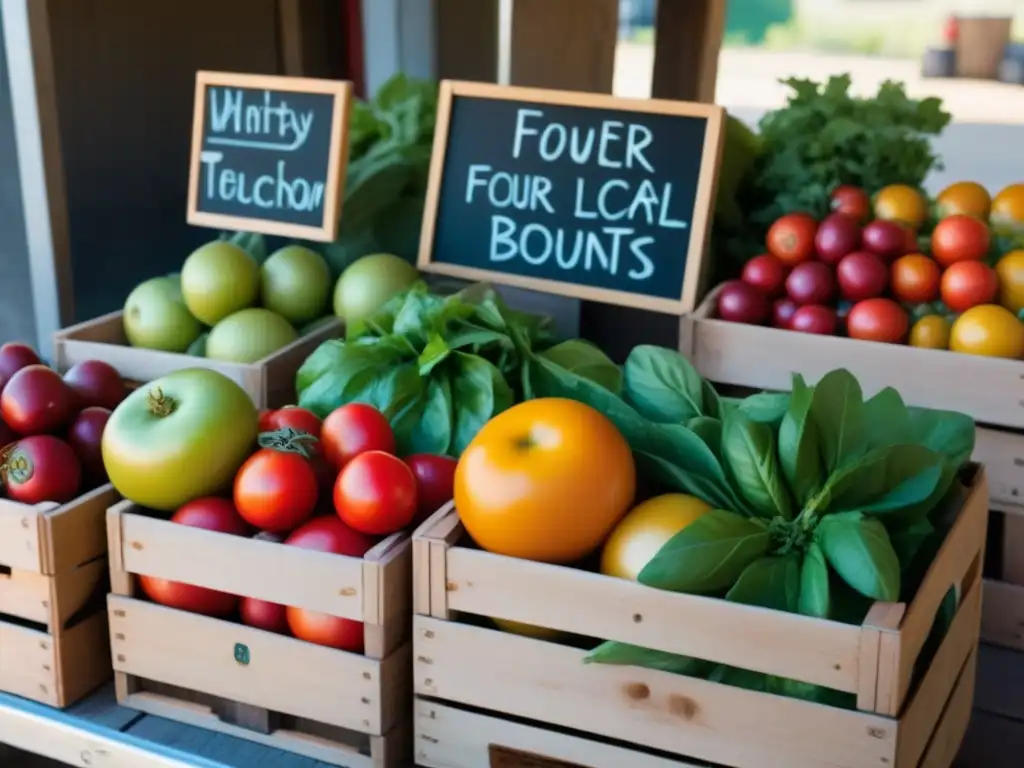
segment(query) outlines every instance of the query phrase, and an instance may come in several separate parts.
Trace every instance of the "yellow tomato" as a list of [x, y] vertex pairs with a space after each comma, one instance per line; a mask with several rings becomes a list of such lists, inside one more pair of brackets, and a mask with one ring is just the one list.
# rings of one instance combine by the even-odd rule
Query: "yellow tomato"
[[659, 496], [648, 500], [633, 508], [617, 525], [606, 542], [602, 551], [601, 570], [604, 574], [632, 580], [636, 580], [639, 573], [669, 539], [681, 530], [712, 509], [710, 505], [695, 497], [684, 494], [674, 493]]
[[951, 332], [950, 347], [952, 351], [970, 354], [1013, 359], [1020, 358], [1024, 352], [1024, 324], [1012, 313], [1004, 307], [989, 304], [971, 308], [965, 312], [954, 322]]
[[1019, 313], [1024, 307], [1024, 250], [1016, 250], [1006, 254], [1000, 258], [996, 265], [996, 271], [1000, 287], [1000, 304], [1015, 314]]
[[630, 446], [614, 426], [601, 412], [574, 400], [543, 397], [516, 405], [486, 423], [463, 453], [455, 470], [454, 504], [467, 531], [483, 549], [506, 556], [551, 563], [571, 563], [598, 549], [634, 501], [636, 474]]
[[965, 181], [952, 184], [940, 193], [936, 201], [940, 217], [958, 214], [970, 215], [985, 220], [989, 217], [991, 205], [991, 199], [987, 190], [981, 185], [975, 182]]
[[916, 322], [911, 330], [909, 344], [916, 347], [932, 349], [948, 349], [950, 337], [950, 326], [946, 319], [938, 315], [927, 315]]
[[506, 632], [540, 640], [553, 640], [561, 637], [563, 633], [554, 629], [507, 620], [492, 618], [492, 620], [498, 628]]
[[994, 230], [1001, 235], [1011, 235], [1024, 233], [1024, 182], [1007, 186], [993, 198], [990, 216], [990, 222]]
[[917, 230], [924, 222], [928, 213], [928, 206], [926, 200], [919, 190], [907, 185], [896, 184], [885, 187], [878, 192], [874, 200], [874, 214], [877, 219], [891, 220], [903, 223]]

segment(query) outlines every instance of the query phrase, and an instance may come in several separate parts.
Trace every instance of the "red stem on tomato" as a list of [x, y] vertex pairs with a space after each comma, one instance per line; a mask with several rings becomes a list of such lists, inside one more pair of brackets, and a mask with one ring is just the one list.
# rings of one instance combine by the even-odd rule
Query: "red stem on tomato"
[[308, 459], [314, 455], [314, 446], [319, 441], [317, 437], [306, 432], [287, 427], [279, 430], [260, 433], [257, 439], [259, 447], [289, 453], [296, 453]]

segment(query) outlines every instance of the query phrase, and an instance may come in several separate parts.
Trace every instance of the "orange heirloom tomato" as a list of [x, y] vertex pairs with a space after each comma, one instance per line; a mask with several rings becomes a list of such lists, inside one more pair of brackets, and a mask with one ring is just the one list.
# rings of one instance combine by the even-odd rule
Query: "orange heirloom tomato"
[[993, 268], [979, 261], [963, 261], [951, 264], [944, 272], [941, 279], [941, 300], [954, 312], [963, 312], [975, 306], [991, 303], [998, 292], [999, 284], [996, 272]]
[[941, 265], [945, 266], [962, 261], [982, 260], [987, 254], [990, 246], [990, 231], [986, 224], [971, 216], [956, 214], [941, 220], [933, 231], [931, 241], [933, 258]]
[[464, 527], [482, 548], [498, 554], [549, 563], [572, 563], [600, 547], [621, 517], [630, 509], [635, 495], [636, 473], [630, 447], [615, 427], [601, 412], [571, 399], [541, 398], [517, 404], [486, 423], [463, 453], [455, 473], [454, 502]]
[[933, 301], [938, 297], [941, 272], [938, 265], [933, 259], [918, 253], [911, 253], [897, 259], [891, 266], [891, 291], [898, 300], [915, 304]]

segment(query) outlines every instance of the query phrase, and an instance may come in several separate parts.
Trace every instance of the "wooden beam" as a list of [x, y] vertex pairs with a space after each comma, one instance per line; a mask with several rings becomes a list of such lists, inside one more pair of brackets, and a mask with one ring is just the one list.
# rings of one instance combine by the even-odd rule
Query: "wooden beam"
[[652, 89], [652, 97], [714, 103], [719, 55], [724, 34], [727, 0], [658, 0], [655, 33], [655, 56]]

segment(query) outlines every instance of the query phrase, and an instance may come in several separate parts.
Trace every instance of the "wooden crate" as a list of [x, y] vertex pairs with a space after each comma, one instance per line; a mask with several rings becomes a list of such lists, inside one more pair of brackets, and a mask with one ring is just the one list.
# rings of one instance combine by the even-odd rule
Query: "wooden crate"
[[[403, 532], [386, 538], [361, 558], [346, 557], [177, 525], [145, 514], [127, 500], [110, 509], [107, 516], [111, 579], [108, 608], [117, 702], [138, 710], [350, 768], [406, 768], [411, 737], [411, 540]], [[149, 575], [364, 621], [365, 655], [343, 652], [217, 618], [211, 618], [164, 607], [136, 597], [135, 574]]]
[[716, 383], [776, 390], [791, 390], [792, 374], [797, 371], [813, 382], [837, 367], [850, 370], [868, 395], [888, 386], [896, 388], [908, 404], [964, 412], [983, 424], [1016, 429], [1024, 428], [1024, 361], [992, 358], [828, 336], [822, 336], [713, 319], [717, 291], [711, 292], [693, 314], [681, 319], [680, 350], [706, 379]]
[[[987, 522], [987, 487], [983, 471], [977, 470], [958, 516], [912, 603], [875, 604], [861, 627], [649, 588], [636, 583], [579, 570], [504, 557], [471, 548], [452, 504], [436, 513], [414, 533], [414, 670], [416, 763], [437, 768], [475, 768], [488, 765], [606, 768], [654, 768], [711, 763], [738, 768], [949, 768], [970, 718], [980, 622], [981, 570]], [[585, 650], [455, 621], [459, 613], [500, 618], [596, 638], [608, 638], [821, 685], [856, 694], [857, 712], [636, 667], [582, 664]], [[960, 587], [961, 601], [949, 631], [920, 681], [910, 679], [943, 598], [953, 584]]]
[[111, 672], [107, 626], [102, 597], [107, 592], [107, 570], [104, 516], [107, 508], [118, 499], [111, 485], [104, 485], [66, 504], [44, 503], [32, 506], [0, 499], [0, 690], [57, 707], [68, 707], [110, 678]]
[[994, 525], [989, 542], [992, 571], [984, 584], [984, 593], [982, 627], [982, 638], [985, 642], [1011, 649], [1024, 651], [1024, 504], [1015, 506], [1001, 505], [997, 508], [994, 504], [993, 511], [1001, 525]]
[[306, 358], [324, 341], [342, 336], [342, 322], [337, 319], [309, 333], [257, 363], [249, 364], [223, 362], [182, 354], [128, 347], [123, 327], [122, 312], [118, 311], [62, 330], [54, 335], [54, 367], [61, 372], [84, 360], [99, 360], [109, 363], [128, 381], [143, 383], [185, 368], [201, 367], [218, 371], [245, 388], [258, 408], [278, 407], [295, 403], [295, 374]]

